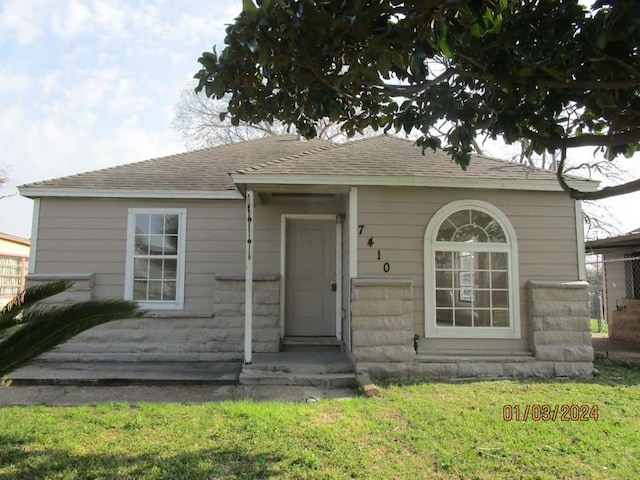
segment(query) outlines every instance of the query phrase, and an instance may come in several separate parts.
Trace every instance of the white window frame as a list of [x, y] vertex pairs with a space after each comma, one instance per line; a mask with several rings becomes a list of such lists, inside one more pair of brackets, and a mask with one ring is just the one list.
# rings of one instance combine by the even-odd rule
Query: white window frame
[[128, 300], [133, 300], [134, 271], [135, 235], [135, 219], [137, 214], [162, 215], [170, 214], [179, 216], [177, 258], [176, 289], [176, 301], [138, 301], [139, 305], [145, 309], [156, 310], [172, 310], [184, 308], [184, 299], [186, 247], [186, 234], [187, 210], [178, 208], [129, 208], [128, 213], [126, 258], [124, 298]]
[[[517, 339], [521, 338], [521, 322], [520, 313], [518, 255], [517, 240], [515, 231], [505, 214], [495, 206], [487, 202], [476, 200], [458, 200], [445, 205], [434, 214], [426, 227], [424, 241], [424, 265], [425, 303], [424, 307], [425, 317], [425, 333], [427, 338], [504, 338]], [[458, 211], [468, 209], [481, 211], [494, 218], [506, 235], [507, 245], [491, 243], [474, 244], [473, 251], [488, 252], [506, 252], [508, 259], [507, 266], [508, 270], [509, 302], [509, 327], [453, 327], [440, 326], [436, 324], [436, 280], [435, 251], [470, 252], [470, 244], [465, 242], [436, 242], [436, 236], [441, 225], [449, 216]]]

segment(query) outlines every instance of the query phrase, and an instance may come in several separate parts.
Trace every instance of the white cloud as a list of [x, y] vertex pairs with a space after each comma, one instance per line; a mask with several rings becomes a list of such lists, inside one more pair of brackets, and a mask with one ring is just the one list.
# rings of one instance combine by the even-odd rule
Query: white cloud
[[27, 91], [32, 86], [31, 81], [32, 79], [30, 75], [22, 72], [18, 73], [4, 72], [0, 71], [0, 95], [8, 94], [11, 95]]
[[[169, 122], [180, 91], [190, 80], [198, 67], [197, 58], [202, 51], [221, 41], [224, 35], [224, 24], [231, 22], [241, 8], [240, 0], [217, 0], [212, 8], [210, 0], [186, 0], [178, 4], [168, 1], [140, 0], [135, 2], [114, 0], [0, 0], [0, 89], [0, 166], [7, 166], [11, 184], [2, 190], [2, 195], [14, 191], [17, 185], [175, 153], [183, 150], [182, 140], [170, 130]], [[28, 237], [30, 233], [31, 201], [16, 196], [0, 200], [0, 231]]]
[[51, 4], [45, 0], [34, 0], [29, 2], [22, 0], [5, 0], [0, 15], [0, 33], [15, 36], [19, 44], [23, 45], [32, 42], [43, 34], [45, 20], [47, 16], [47, 7]]
[[61, 37], [70, 37], [85, 32], [91, 28], [92, 19], [94, 18], [93, 12], [90, 12], [89, 8], [81, 2], [77, 0], [73, 0], [66, 4], [66, 8], [59, 9], [52, 18], [52, 29], [55, 34]]
[[93, 2], [94, 15], [97, 22], [106, 31], [114, 35], [120, 35], [125, 31], [127, 14], [124, 8], [117, 2], [97, 0]]

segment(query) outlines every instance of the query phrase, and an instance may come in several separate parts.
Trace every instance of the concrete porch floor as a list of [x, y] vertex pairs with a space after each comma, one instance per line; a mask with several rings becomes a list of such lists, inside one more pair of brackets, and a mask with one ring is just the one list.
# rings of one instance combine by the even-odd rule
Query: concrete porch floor
[[79, 362], [69, 362], [35, 361], [30, 364], [13, 372], [8, 375], [14, 385], [65, 385], [88, 386], [138, 385], [224, 385], [237, 384], [242, 367], [241, 362]]
[[[106, 362], [99, 361], [85, 362], [58, 362], [37, 360], [8, 374], [14, 385], [72, 385], [101, 386], [124, 385], [232, 385], [237, 384], [243, 367], [242, 362]], [[353, 366], [346, 353], [338, 351], [285, 351], [273, 353], [254, 353], [251, 366], [259, 368], [276, 368], [284, 370], [292, 369], [301, 372], [315, 373], [319, 370], [328, 371], [338, 370], [345, 371]]]

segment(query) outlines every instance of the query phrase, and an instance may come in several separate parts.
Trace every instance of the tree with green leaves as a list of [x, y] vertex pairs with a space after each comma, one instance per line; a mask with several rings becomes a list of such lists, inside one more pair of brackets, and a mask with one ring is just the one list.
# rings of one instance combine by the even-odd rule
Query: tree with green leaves
[[640, 179], [594, 192], [575, 191], [564, 181], [567, 150], [588, 146], [612, 160], [621, 155], [629, 157], [640, 148], [640, 3], [635, 0], [597, 0], [587, 7], [575, 0], [258, 0], [243, 0], [243, 11], [227, 31], [224, 50], [202, 53], [197, 90], [217, 99], [229, 96], [228, 114], [233, 124], [281, 121], [293, 125], [305, 137], [315, 137], [318, 122], [326, 118], [339, 123], [349, 136], [368, 128], [420, 133], [416, 143], [424, 149], [443, 147], [463, 169], [469, 164], [477, 137], [501, 138], [510, 143], [525, 139], [528, 143], [527, 155], [559, 151], [557, 174], [560, 184], [573, 198], [593, 200], [640, 190]]
[[47, 299], [68, 289], [72, 282], [62, 280], [28, 288], [0, 311], [0, 378], [76, 335], [93, 327], [115, 320], [140, 317], [143, 313], [135, 302], [120, 300], [96, 300], [67, 304], [59, 304], [47, 303]]

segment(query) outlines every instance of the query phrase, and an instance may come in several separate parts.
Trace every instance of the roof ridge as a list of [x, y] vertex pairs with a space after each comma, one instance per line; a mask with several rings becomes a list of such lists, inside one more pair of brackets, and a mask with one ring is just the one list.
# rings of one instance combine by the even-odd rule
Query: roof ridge
[[307, 150], [298, 154], [294, 154], [263, 162], [252, 166], [237, 170], [233, 173], [238, 173], [242, 174], [255, 172], [262, 169], [270, 166], [274, 166], [309, 155], [317, 153], [342, 146], [345, 144], [333, 143], [329, 145], [325, 145]]
[[286, 161], [294, 160], [300, 158], [326, 150], [331, 149], [337, 149], [362, 142], [375, 140], [384, 137], [392, 138], [400, 140], [412, 141], [384, 133], [380, 134], [367, 136], [353, 140], [350, 140], [340, 143], [329, 140], [332, 144], [318, 147], [296, 154], [286, 156], [260, 163], [253, 166], [237, 170], [233, 173], [243, 174], [257, 172], [257, 171], [270, 166], [280, 165]]

